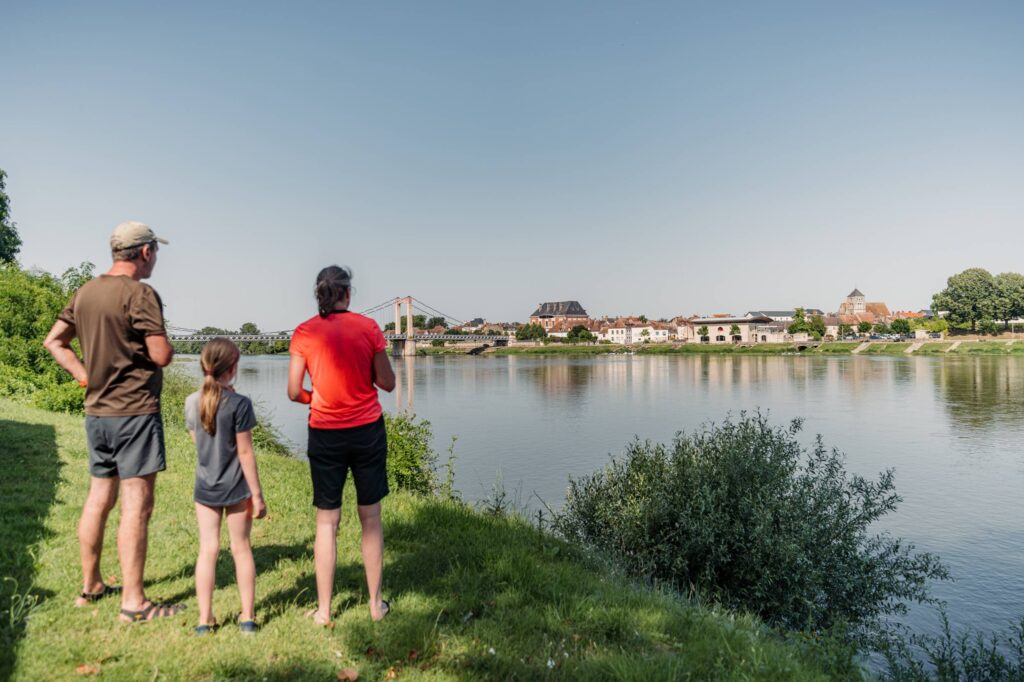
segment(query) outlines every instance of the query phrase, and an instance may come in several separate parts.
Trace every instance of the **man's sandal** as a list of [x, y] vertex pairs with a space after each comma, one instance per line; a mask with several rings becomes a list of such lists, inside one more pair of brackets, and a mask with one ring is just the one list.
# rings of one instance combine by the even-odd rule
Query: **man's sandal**
[[104, 584], [101, 590], [94, 592], [82, 592], [79, 597], [78, 605], [82, 606], [96, 602], [108, 596], [120, 594], [122, 590], [121, 586], [113, 586]]
[[163, 604], [150, 602], [148, 606], [143, 609], [136, 611], [125, 609], [121, 609], [120, 614], [125, 622], [135, 623], [146, 622], [161, 618], [173, 617], [185, 610], [186, 606], [183, 604]]

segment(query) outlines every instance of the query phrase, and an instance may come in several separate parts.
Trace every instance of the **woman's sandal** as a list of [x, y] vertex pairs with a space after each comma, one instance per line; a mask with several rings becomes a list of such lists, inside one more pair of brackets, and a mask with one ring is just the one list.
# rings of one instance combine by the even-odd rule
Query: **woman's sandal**
[[76, 604], [78, 606], [84, 606], [98, 601], [108, 596], [120, 594], [123, 589], [119, 586], [113, 586], [104, 584], [101, 590], [94, 592], [82, 592], [80, 595]]
[[255, 634], [259, 630], [257, 623], [253, 620], [248, 620], [244, 621], [239, 621], [239, 629], [242, 634], [249, 635]]
[[160, 618], [174, 617], [186, 609], [185, 604], [162, 604], [154, 602], [150, 602], [148, 606], [143, 609], [137, 611], [133, 611], [126, 609], [121, 609], [120, 613], [122, 618], [126, 622], [133, 623], [148, 622]]

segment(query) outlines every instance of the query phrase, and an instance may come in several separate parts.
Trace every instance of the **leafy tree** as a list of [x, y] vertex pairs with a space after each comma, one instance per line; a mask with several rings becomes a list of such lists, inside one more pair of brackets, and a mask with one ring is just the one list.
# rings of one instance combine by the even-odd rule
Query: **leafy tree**
[[874, 325], [873, 330], [876, 334], [886, 334], [890, 333], [890, 328], [883, 322], [879, 322]]
[[892, 321], [890, 328], [893, 333], [905, 336], [911, 334], [911, 327], [910, 323], [907, 319], [899, 318]]
[[5, 190], [6, 173], [0, 168], [0, 263], [12, 263], [16, 260], [22, 241], [17, 231], [15, 223], [10, 219], [10, 200]]
[[972, 330], [977, 330], [977, 323], [984, 319], [995, 319], [997, 312], [997, 292], [995, 280], [987, 270], [980, 268], [971, 268], [948, 278], [946, 288], [933, 296], [933, 310], [946, 312], [949, 320], [957, 324], [969, 324]]
[[650, 331], [644, 327], [640, 334], [643, 343], [650, 343]]
[[707, 325], [703, 325], [697, 329], [698, 335], [702, 342], [706, 342], [709, 341], [709, 329]]
[[993, 319], [985, 319], [980, 321], [976, 330], [981, 334], [996, 335], [999, 333], [998, 327]]
[[820, 315], [814, 315], [807, 324], [808, 330], [813, 334], [819, 339], [826, 334], [826, 326], [823, 317]]
[[596, 338], [584, 325], [575, 325], [567, 335], [566, 340], [571, 343], [582, 342], [591, 342]]
[[788, 330], [789, 334], [806, 333], [810, 331], [810, 328], [807, 322], [805, 310], [804, 308], [796, 308], [794, 312], [794, 321], [789, 325]]
[[262, 333], [256, 324], [251, 322], [247, 322], [242, 324], [239, 330], [239, 334], [253, 335]]
[[864, 321], [858, 323], [857, 329], [859, 333], [864, 334], [870, 332], [872, 327], [871, 323]]
[[435, 316], [428, 319], [425, 324], [425, 329], [431, 329], [438, 326], [443, 327], [447, 329], [449, 325], [444, 317], [439, 316]]
[[1017, 319], [1024, 317], [1024, 275], [1013, 272], [1005, 272], [995, 276], [994, 280], [995, 290], [995, 318], [1004, 322], [1005, 327], [1009, 327], [1010, 320]]
[[528, 324], [520, 327], [516, 332], [516, 339], [522, 341], [544, 339], [548, 336], [546, 330], [539, 324]]
[[849, 336], [853, 333], [853, 329], [851, 325], [843, 323], [841, 323], [838, 328], [838, 333], [841, 338]]
[[78, 267], [70, 267], [63, 272], [60, 278], [61, 286], [68, 297], [84, 284], [93, 278], [95, 267], [93, 263], [86, 261], [81, 263]]
[[730, 328], [730, 335], [732, 336], [734, 341], [739, 341], [742, 335], [740, 328], [737, 324], [732, 324]]
[[640, 316], [639, 314], [638, 320], [643, 323], [647, 323], [648, 319], [645, 314], [641, 314]]

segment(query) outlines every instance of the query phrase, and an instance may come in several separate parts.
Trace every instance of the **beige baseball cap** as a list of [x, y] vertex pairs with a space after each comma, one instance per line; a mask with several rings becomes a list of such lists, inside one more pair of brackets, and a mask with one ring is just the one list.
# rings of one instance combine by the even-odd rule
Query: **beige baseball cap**
[[169, 244], [167, 240], [157, 237], [149, 226], [137, 221], [126, 221], [118, 225], [113, 232], [110, 239], [111, 250], [122, 250], [154, 242]]

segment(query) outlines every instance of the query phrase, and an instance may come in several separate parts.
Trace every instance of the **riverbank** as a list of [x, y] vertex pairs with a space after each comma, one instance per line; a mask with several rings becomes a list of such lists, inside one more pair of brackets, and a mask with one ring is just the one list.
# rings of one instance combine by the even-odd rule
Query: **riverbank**
[[[959, 341], [945, 340], [921, 342], [888, 342], [884, 341], [768, 344], [640, 344], [629, 346], [613, 344], [569, 344], [525, 345], [487, 348], [482, 354], [501, 356], [518, 355], [600, 355], [606, 354], [683, 355], [857, 355], [883, 355], [900, 356], [921, 355], [951, 357], [989, 355], [1024, 355], [1024, 341], [1003, 341], [971, 340]], [[472, 346], [456, 346], [418, 348], [419, 355], [466, 355]]]
[[[167, 427], [168, 471], [159, 477], [147, 568], [147, 592], [154, 598], [188, 603], [186, 615], [162, 622], [128, 626], [118, 623], [116, 599], [77, 610], [70, 606], [80, 586], [75, 526], [88, 481], [82, 417], [54, 414], [0, 399], [0, 462], [9, 474], [0, 479], [0, 513], [5, 520], [0, 572], [15, 579], [4, 586], [2, 678], [12, 671], [15, 680], [84, 678], [93, 675], [106, 679], [334, 679], [345, 667], [359, 670], [360, 679], [381, 679], [393, 673], [403, 679], [791, 679], [825, 679], [829, 663], [826, 651], [790, 645], [751, 618], [712, 611], [631, 584], [610, 569], [517, 518], [487, 516], [454, 502], [395, 492], [385, 504], [386, 552], [385, 592], [395, 612], [376, 625], [367, 614], [352, 491], [347, 489], [339, 545], [335, 629], [318, 629], [301, 616], [314, 599], [309, 477], [303, 461], [258, 453], [270, 514], [252, 528], [258, 578], [257, 610], [263, 629], [255, 638], [242, 637], [231, 625], [238, 611], [230, 554], [222, 550], [214, 607], [225, 627], [214, 636], [198, 639], [192, 633], [196, 611], [192, 573], [197, 538], [191, 499], [194, 451], [180, 424]], [[111, 531], [105, 540], [104, 574], [116, 573], [116, 539]]]

